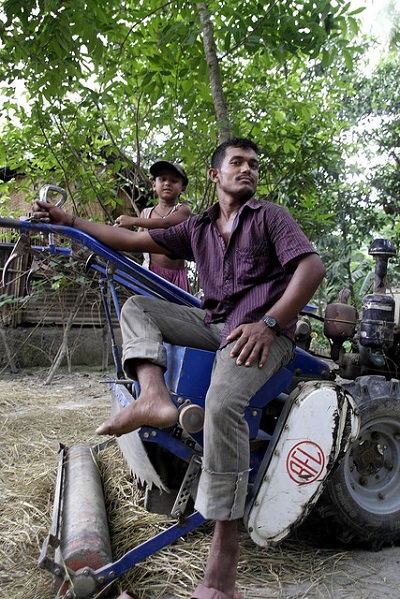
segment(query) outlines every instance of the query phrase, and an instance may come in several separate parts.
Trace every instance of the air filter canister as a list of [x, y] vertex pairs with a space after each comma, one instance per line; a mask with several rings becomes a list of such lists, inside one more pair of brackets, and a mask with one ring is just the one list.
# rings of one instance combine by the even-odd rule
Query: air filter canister
[[364, 297], [362, 308], [362, 315], [360, 329], [360, 344], [366, 347], [379, 348], [385, 348], [393, 346], [395, 301], [391, 296], [383, 294], [371, 294]]

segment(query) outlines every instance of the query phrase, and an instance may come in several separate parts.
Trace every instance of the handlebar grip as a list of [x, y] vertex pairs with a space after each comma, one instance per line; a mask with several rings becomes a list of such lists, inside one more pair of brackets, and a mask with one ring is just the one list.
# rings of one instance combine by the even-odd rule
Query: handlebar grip
[[61, 207], [65, 203], [67, 199], [67, 192], [62, 188], [56, 185], [46, 184], [40, 188], [39, 195], [39, 200], [43, 202], [48, 202], [47, 195], [49, 191], [60, 194], [62, 197], [54, 204], [58, 207]]

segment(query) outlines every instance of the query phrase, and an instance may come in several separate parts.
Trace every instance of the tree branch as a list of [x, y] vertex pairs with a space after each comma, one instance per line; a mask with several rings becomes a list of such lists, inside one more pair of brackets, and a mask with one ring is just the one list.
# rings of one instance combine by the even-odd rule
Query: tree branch
[[199, 14], [202, 31], [204, 48], [207, 64], [211, 90], [217, 121], [219, 140], [220, 143], [230, 138], [230, 122], [228, 109], [222, 84], [222, 80], [217, 56], [213, 29], [207, 4], [204, 2], [198, 2], [197, 7]]

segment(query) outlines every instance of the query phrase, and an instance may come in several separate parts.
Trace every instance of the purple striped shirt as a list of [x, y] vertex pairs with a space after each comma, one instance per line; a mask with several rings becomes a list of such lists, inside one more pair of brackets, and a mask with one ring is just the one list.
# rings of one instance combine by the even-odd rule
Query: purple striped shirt
[[[272, 203], [252, 198], [241, 207], [235, 219], [228, 244], [226, 246], [216, 224], [219, 213], [219, 205], [215, 204], [203, 214], [194, 216], [176, 226], [166, 229], [157, 229], [149, 231], [154, 241], [163, 247], [168, 248], [175, 257], [196, 262], [200, 280], [204, 294], [201, 307], [206, 310], [205, 323], [225, 322], [220, 347], [226, 345], [226, 338], [233, 329], [241, 324], [255, 322], [261, 319], [283, 294], [292, 276], [291, 261], [301, 256], [316, 252], [314, 247], [304, 234], [290, 213], [282, 207]], [[296, 318], [285, 326], [282, 333], [293, 339], [296, 321]]]

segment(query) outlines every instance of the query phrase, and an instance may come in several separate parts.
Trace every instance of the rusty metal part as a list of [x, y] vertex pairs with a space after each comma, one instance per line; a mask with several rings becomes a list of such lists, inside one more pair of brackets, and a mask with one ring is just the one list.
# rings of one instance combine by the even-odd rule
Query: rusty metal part
[[[54, 574], [54, 586], [60, 595], [77, 599], [88, 599], [100, 591], [103, 598], [109, 590], [101, 588], [101, 581], [96, 578], [95, 571], [113, 561], [101, 478], [94, 449], [83, 443], [67, 448], [61, 445], [52, 526], [50, 533], [43, 546], [38, 564]], [[48, 555], [49, 545], [55, 548], [53, 561]]]
[[354, 336], [357, 319], [357, 314], [356, 310], [353, 306], [341, 303], [335, 303], [327, 305], [325, 313], [324, 330], [324, 334], [330, 339], [337, 339], [344, 340], [352, 338]]
[[95, 455], [91, 447], [86, 444], [79, 444], [68, 449], [65, 462], [66, 472], [65, 477], [62, 521], [63, 523], [60, 548], [64, 561], [74, 572], [85, 565], [95, 569], [111, 561], [111, 552], [108, 529], [108, 525], [103, 495], [101, 478]]

